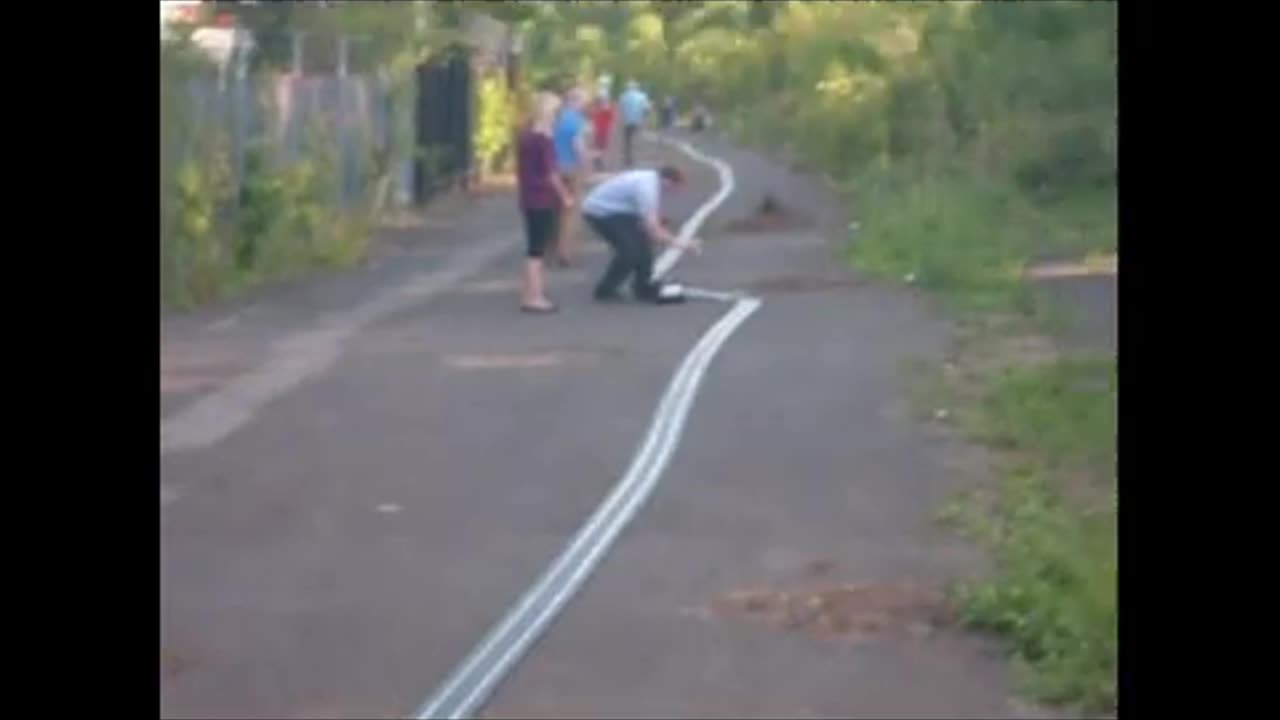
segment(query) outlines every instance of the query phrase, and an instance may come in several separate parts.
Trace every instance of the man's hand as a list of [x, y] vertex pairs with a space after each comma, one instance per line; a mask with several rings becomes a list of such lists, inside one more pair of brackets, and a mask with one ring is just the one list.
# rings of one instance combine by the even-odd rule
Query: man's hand
[[675, 243], [675, 246], [683, 251], [691, 252], [695, 255], [700, 255], [702, 252], [702, 242], [699, 238], [691, 237], [688, 240]]

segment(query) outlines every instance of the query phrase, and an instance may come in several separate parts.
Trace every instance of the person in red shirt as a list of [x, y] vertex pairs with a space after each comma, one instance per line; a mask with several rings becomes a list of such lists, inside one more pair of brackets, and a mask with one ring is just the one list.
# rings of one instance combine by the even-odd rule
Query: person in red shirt
[[594, 164], [597, 171], [604, 171], [604, 157], [607, 152], [616, 113], [614, 106], [607, 94], [601, 92], [593, 101], [590, 112], [591, 121], [593, 126], [593, 137], [596, 153]]

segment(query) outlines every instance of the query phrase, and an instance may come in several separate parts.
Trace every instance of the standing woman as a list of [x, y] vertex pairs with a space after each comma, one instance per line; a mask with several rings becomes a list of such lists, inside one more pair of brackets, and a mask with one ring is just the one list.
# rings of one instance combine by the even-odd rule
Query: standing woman
[[540, 93], [535, 97], [532, 121], [520, 132], [517, 143], [517, 174], [519, 203], [523, 215], [527, 244], [521, 299], [521, 311], [532, 313], [549, 313], [557, 311], [557, 306], [546, 297], [544, 285], [543, 257], [557, 230], [557, 214], [574, 206], [574, 199], [563, 182], [557, 163], [552, 131], [560, 101], [554, 94]]

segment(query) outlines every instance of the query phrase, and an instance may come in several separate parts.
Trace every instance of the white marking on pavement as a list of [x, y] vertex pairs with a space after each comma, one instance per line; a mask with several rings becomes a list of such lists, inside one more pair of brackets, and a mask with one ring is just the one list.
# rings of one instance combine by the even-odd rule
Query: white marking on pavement
[[400, 505], [392, 503], [385, 503], [377, 506], [376, 512], [388, 514], [401, 512], [402, 508]]
[[[733, 301], [733, 307], [712, 326], [686, 356], [664, 393], [645, 439], [624, 476], [553, 563], [432, 696], [416, 712], [418, 718], [465, 718], [475, 713], [593, 571], [616, 538], [650, 496], [676, 448], [698, 387], [716, 353], [737, 327], [761, 306], [760, 299], [696, 289], [703, 297]], [[683, 238], [691, 235], [716, 205], [723, 201], [735, 184], [730, 167], [698, 153], [696, 158], [719, 165], [722, 189], [691, 217], [680, 231]], [[680, 143], [689, 155], [697, 152]], [[679, 256], [667, 262], [667, 271]]]
[[[706, 164], [712, 165], [718, 172], [721, 186], [716, 195], [700, 207], [682, 227], [676, 238], [681, 243], [687, 242], [698, 230], [707, 217], [731, 194], [735, 187], [734, 175], [731, 168], [727, 163], [704, 154], [685, 142], [648, 133], [645, 137], [653, 141], [668, 143], [676, 147], [689, 156]], [[654, 264], [651, 277], [654, 281], [665, 277], [685, 253], [680, 247], [668, 247]]]
[[660, 405], [641, 453], [634, 460], [627, 474], [557, 560], [508, 617], [488, 638], [432, 701], [419, 710], [418, 718], [468, 718], [486, 699], [590, 575], [621, 532], [652, 493], [674, 451], [700, 382], [714, 356], [738, 325], [760, 306], [759, 299], [746, 299], [735, 305], [704, 337], [698, 348], [689, 354]]
[[266, 404], [290, 391], [306, 380], [327, 370], [340, 356], [346, 341], [364, 326], [386, 315], [431, 297], [478, 271], [502, 253], [517, 245], [511, 237], [504, 237], [499, 240], [472, 246], [457, 254], [448, 266], [437, 271], [418, 274], [402, 285], [387, 290], [354, 309], [322, 318], [316, 329], [299, 332], [274, 343], [268, 359], [258, 368], [234, 378], [217, 390], [197, 400], [171, 417], [161, 420], [160, 455], [213, 446], [253, 419]]
[[237, 323], [239, 318], [238, 313], [232, 313], [232, 314], [218, 321], [211, 323], [208, 327], [209, 330], [214, 331], [220, 331], [228, 329], [232, 327]]
[[683, 287], [685, 297], [692, 299], [702, 299], [723, 302], [735, 302], [747, 296], [740, 292], [727, 292], [689, 286]]

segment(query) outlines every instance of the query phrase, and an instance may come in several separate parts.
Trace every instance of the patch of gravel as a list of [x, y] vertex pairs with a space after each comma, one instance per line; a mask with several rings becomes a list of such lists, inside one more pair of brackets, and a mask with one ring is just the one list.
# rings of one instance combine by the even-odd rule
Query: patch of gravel
[[769, 587], [731, 591], [715, 598], [702, 614], [707, 617], [751, 621], [790, 631], [805, 632], [815, 637], [860, 642], [879, 637], [926, 639], [939, 629], [953, 623], [953, 614], [941, 588], [910, 580], [840, 584], [826, 582], [793, 588]]

